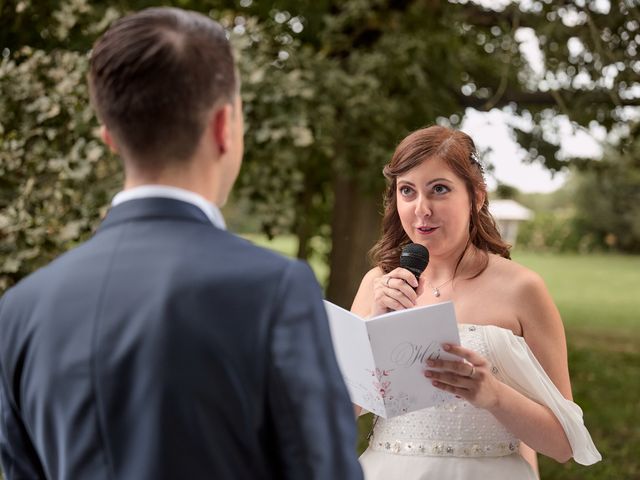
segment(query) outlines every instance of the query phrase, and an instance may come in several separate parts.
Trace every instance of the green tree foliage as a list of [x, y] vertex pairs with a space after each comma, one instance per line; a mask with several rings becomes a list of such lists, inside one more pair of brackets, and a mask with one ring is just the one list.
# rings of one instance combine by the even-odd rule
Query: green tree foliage
[[536, 212], [534, 219], [522, 224], [518, 236], [518, 245], [528, 249], [540, 251], [569, 252], [615, 251], [630, 253], [640, 253], [640, 145], [636, 133], [632, 132], [628, 139], [615, 148], [610, 147], [605, 151], [604, 158], [585, 167], [575, 168], [571, 175], [571, 180], [560, 190], [551, 194], [519, 195], [517, 199]]
[[499, 199], [516, 199], [520, 194], [519, 190], [514, 186], [503, 183], [499, 183], [496, 188], [495, 193], [494, 191], [494, 196]]
[[[366, 264], [363, 254], [377, 236], [378, 197], [383, 185], [380, 169], [389, 158], [396, 143], [410, 131], [432, 122], [458, 125], [467, 107], [482, 110], [501, 107], [527, 120], [528, 126], [515, 129], [520, 142], [529, 149], [531, 161], [540, 161], [553, 171], [563, 168], [569, 163], [558, 155], [559, 138], [555, 129], [557, 117], [570, 118], [579, 129], [598, 123], [610, 129], [621, 129], [628, 122], [630, 109], [637, 108], [639, 99], [630, 92], [640, 68], [635, 60], [638, 46], [638, 8], [629, 2], [616, 1], [599, 11], [589, 2], [531, 2], [526, 8], [514, 3], [501, 11], [486, 10], [472, 3], [352, 0], [343, 2], [277, 2], [278, 10], [264, 10], [264, 2], [255, 2], [248, 10], [262, 19], [284, 14], [303, 21], [304, 29], [296, 38], [306, 57], [301, 63], [323, 107], [322, 115], [307, 122], [314, 140], [300, 171], [303, 179], [319, 179], [315, 184], [318, 202], [298, 202], [305, 207], [301, 218], [299, 209], [294, 217], [296, 226], [311, 224], [311, 232], [330, 226], [332, 235], [331, 275], [327, 294], [334, 300], [348, 307]], [[521, 28], [534, 29], [544, 54], [544, 71], [536, 74], [523, 58], [516, 37]]]
[[263, 231], [270, 236], [295, 231], [301, 241], [299, 256], [306, 258], [308, 254], [307, 246], [312, 234], [322, 229], [322, 220], [329, 216], [326, 184], [330, 176], [330, 163], [327, 159], [333, 157], [332, 121], [334, 110], [332, 103], [326, 101], [328, 94], [326, 84], [317, 80], [323, 75], [332, 75], [334, 70], [327, 60], [313, 55], [309, 48], [303, 48], [290, 27], [296, 19], [283, 12], [259, 22], [253, 17], [236, 16], [228, 26], [234, 33], [232, 40], [237, 48], [243, 85], [242, 89], [246, 126], [245, 164], [235, 190], [235, 197], [246, 201], [249, 215], [259, 219]]
[[[467, 2], [368, 0], [193, 1], [163, 2], [201, 11], [224, 21], [239, 51], [247, 123], [246, 158], [235, 195], [268, 234], [294, 232], [300, 240], [299, 256], [306, 257], [313, 249], [313, 236], [332, 236], [330, 296], [341, 304], [348, 304], [366, 265], [365, 253], [377, 235], [382, 183], [381, 169], [399, 140], [411, 130], [436, 122], [458, 126], [466, 109], [504, 108], [528, 121], [516, 132], [533, 159], [544, 162], [550, 169], [561, 169], [567, 162], [557, 156], [558, 140], [553, 120], [559, 113], [585, 127], [596, 121], [606, 127], [621, 129], [639, 100], [631, 91], [640, 69], [637, 59], [639, 19], [638, 6], [627, 0], [612, 0], [607, 10], [597, 10], [592, 1], [511, 3], [498, 12]], [[83, 238], [97, 223], [119, 178], [117, 163], [99, 146], [94, 133], [96, 125], [88, 112], [84, 76], [87, 52], [96, 36], [119, 14], [151, 5], [147, 0], [122, 0], [106, 4], [86, 0], [44, 1], [6, 0], [0, 4], [0, 50], [4, 58], [0, 82], [0, 148], [3, 173], [0, 209], [2, 288]], [[524, 27], [536, 31], [544, 54], [545, 72], [534, 73], [522, 56], [517, 35]], [[62, 169], [96, 171], [85, 178], [61, 180], [57, 160], [79, 163]], [[74, 82], [68, 94], [55, 96], [58, 80], [49, 77], [53, 67], [65, 70], [64, 83]], [[58, 207], [44, 198], [69, 198]], [[59, 238], [58, 233], [77, 220], [79, 224]], [[54, 99], [60, 106], [44, 106], [42, 98]], [[60, 111], [48, 119], [39, 110]]]
[[637, 121], [637, 113], [640, 99], [634, 91], [640, 70], [637, 59], [640, 46], [640, 8], [634, 0], [614, 0], [607, 2], [573, 1], [556, 1], [532, 2], [530, 11], [521, 17], [520, 26], [534, 29], [544, 56], [544, 73], [519, 71], [521, 83], [530, 91], [526, 94], [530, 101], [524, 116], [530, 115], [535, 127], [517, 132], [520, 143], [528, 147], [531, 159], [537, 159], [553, 171], [563, 168], [566, 164], [558, 154], [559, 132], [554, 130], [557, 120], [561, 116], [571, 119], [578, 128], [598, 124], [609, 130], [621, 129], [627, 131], [629, 122]]
[[582, 172], [576, 198], [577, 218], [577, 229], [594, 237], [595, 242], [603, 248], [635, 253], [640, 252], [640, 140], [635, 136], [621, 152], [617, 151], [610, 152], [605, 161], [601, 162], [594, 168]]
[[47, 53], [25, 47], [10, 60], [5, 58], [0, 64], [0, 137], [2, 144], [0, 155], [0, 288], [5, 288], [87, 236], [98, 218], [102, 215], [111, 195], [121, 180], [117, 163], [107, 153], [95, 134], [96, 123], [86, 101], [87, 91], [84, 77], [87, 61], [87, 55], [61, 50]]

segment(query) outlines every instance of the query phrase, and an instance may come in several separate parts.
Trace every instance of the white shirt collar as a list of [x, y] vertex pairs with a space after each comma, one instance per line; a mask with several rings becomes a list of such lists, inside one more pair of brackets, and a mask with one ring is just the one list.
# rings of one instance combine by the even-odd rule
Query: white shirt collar
[[221, 212], [216, 206], [197, 193], [187, 190], [181, 188], [164, 185], [143, 185], [116, 193], [112, 201], [112, 206], [116, 206], [130, 200], [155, 197], [168, 198], [183, 201], [194, 205], [203, 211], [212, 223], [212, 224], [221, 229], [226, 229], [226, 225]]

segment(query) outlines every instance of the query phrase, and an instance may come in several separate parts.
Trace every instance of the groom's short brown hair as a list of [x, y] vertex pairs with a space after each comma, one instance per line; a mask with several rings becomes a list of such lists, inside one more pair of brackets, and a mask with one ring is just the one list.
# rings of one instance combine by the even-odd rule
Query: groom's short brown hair
[[164, 163], [188, 159], [192, 156], [205, 126], [205, 115], [215, 106], [232, 100], [238, 89], [234, 60], [226, 34], [221, 25], [202, 14], [173, 8], [150, 8], [118, 20], [96, 41], [91, 55], [89, 80], [92, 102], [100, 119], [106, 126], [126, 155], [136, 160], [138, 167], [153, 168]]

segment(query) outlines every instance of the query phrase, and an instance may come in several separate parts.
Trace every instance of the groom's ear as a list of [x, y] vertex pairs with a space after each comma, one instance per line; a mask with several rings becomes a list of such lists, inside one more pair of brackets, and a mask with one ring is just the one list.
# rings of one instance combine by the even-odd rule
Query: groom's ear
[[115, 141], [107, 127], [104, 125], [100, 125], [100, 136], [102, 140], [112, 153], [117, 154], [120, 152]]
[[219, 155], [223, 155], [228, 151], [232, 140], [231, 135], [231, 125], [232, 115], [234, 114], [232, 105], [227, 103], [218, 108], [211, 116], [208, 127], [218, 151]]

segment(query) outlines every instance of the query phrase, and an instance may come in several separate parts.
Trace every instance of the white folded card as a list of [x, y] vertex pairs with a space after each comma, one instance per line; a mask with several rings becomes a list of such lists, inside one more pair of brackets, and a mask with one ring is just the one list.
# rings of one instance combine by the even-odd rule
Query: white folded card
[[384, 418], [389, 418], [445, 402], [449, 399], [451, 394], [438, 390], [424, 374], [426, 360], [438, 358], [458, 360], [461, 359], [442, 350], [442, 343], [460, 344], [458, 329], [453, 303], [449, 302], [392, 312], [369, 319], [364, 319], [326, 300], [325, 307], [328, 314], [333, 344], [339, 366], [348, 389], [352, 402], [371, 412]]

